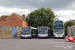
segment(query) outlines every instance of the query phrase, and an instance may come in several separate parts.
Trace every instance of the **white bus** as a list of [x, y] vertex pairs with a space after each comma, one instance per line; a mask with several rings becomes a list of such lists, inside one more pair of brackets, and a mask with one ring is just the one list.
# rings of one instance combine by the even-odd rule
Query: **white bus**
[[45, 26], [42, 26], [38, 27], [38, 38], [47, 38], [51, 37], [51, 29], [49, 27]]
[[33, 38], [37, 37], [37, 28], [28, 26], [29, 27], [22, 27], [21, 30], [21, 38]]
[[65, 36], [64, 26], [64, 22], [60, 20], [56, 20], [58, 21], [54, 21], [53, 26], [53, 37], [56, 38], [64, 38]]

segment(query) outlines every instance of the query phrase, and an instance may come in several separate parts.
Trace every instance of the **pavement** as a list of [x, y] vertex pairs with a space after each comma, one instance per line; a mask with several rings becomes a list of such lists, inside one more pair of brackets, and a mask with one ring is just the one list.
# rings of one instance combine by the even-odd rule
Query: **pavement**
[[0, 50], [75, 50], [75, 43], [73, 42], [67, 42], [63, 39], [0, 39]]

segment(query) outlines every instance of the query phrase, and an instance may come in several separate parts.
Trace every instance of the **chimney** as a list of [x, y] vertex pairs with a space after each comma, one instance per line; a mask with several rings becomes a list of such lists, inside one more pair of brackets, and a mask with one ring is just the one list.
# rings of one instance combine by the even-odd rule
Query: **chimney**
[[22, 18], [24, 21], [25, 19], [25, 15], [23, 13]]

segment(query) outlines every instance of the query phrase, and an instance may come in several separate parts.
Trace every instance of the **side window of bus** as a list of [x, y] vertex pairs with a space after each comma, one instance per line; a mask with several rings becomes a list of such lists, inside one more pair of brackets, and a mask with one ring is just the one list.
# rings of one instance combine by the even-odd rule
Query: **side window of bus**
[[35, 33], [38, 31], [34, 30], [34, 34]]
[[32, 31], [33, 35], [35, 32], [35, 30], [33, 28]]

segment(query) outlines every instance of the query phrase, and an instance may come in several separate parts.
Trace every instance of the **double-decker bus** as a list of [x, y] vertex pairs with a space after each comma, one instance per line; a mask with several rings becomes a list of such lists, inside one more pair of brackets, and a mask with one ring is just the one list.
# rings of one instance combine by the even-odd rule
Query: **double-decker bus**
[[47, 38], [51, 37], [51, 29], [49, 27], [45, 26], [42, 26], [38, 27], [38, 38]]
[[54, 21], [53, 25], [54, 23], [53, 28], [53, 37], [58, 38], [64, 38], [65, 37], [64, 26], [64, 22], [60, 20], [56, 20], [58, 21]]
[[28, 26], [29, 27], [22, 27], [21, 30], [21, 38], [36, 38], [37, 36], [37, 28]]

